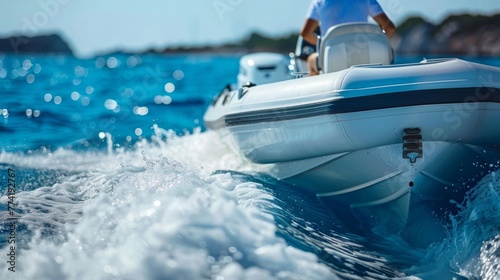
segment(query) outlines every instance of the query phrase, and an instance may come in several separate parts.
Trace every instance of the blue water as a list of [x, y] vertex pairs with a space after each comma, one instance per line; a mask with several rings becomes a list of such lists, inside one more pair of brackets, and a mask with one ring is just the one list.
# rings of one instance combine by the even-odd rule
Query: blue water
[[[147, 55], [114, 55], [83, 60], [67, 56], [0, 55], [0, 249], [0, 279], [500, 279], [500, 182], [497, 173], [491, 173], [475, 186], [464, 201], [457, 201], [460, 211], [449, 217], [448, 223], [443, 225], [445, 237], [423, 248], [413, 247], [398, 236], [383, 236], [345, 226], [330, 207], [312, 195], [260, 174], [224, 144], [217, 134], [204, 128], [202, 118], [205, 110], [214, 95], [227, 83], [234, 83], [238, 69], [239, 55], [187, 55], [169, 56]], [[500, 59], [484, 58], [465, 58], [482, 63], [500, 66]], [[9, 226], [15, 217], [15, 249], [11, 250], [12, 233]], [[417, 62], [422, 56], [399, 58], [397, 62]], [[9, 196], [7, 185], [15, 183], [16, 193]], [[11, 252], [15, 252], [15, 263], [8, 263]], [[15, 264], [15, 273], [9, 270]]]

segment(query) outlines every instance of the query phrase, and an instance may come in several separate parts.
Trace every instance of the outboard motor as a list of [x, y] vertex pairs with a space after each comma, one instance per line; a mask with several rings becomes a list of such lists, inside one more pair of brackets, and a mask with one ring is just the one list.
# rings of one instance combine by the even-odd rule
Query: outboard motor
[[250, 82], [258, 85], [275, 82], [291, 79], [291, 74], [289, 68], [289, 63], [286, 56], [276, 53], [262, 52], [260, 53], [249, 54], [244, 56], [240, 59], [240, 68], [237, 80], [238, 80], [237, 87], [240, 88], [244, 85]]

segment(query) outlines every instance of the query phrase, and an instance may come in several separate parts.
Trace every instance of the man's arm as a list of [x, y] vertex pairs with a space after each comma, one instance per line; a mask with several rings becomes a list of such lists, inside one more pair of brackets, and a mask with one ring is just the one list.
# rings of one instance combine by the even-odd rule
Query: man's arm
[[300, 33], [300, 34], [303, 38], [303, 39], [312, 44], [315, 45], [317, 44], [317, 36], [314, 32], [317, 27], [319, 26], [319, 22], [315, 20], [311, 19], [307, 19], [304, 24]]
[[394, 33], [396, 28], [392, 22], [386, 15], [385, 12], [374, 17], [374, 19], [378, 24], [385, 32], [389, 37]]

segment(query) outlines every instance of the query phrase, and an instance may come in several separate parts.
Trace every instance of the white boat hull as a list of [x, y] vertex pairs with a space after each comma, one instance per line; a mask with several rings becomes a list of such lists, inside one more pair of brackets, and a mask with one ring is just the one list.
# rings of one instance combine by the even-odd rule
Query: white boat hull
[[[464, 104], [425, 105], [412, 108], [397, 108], [341, 115], [328, 115], [306, 119], [290, 120], [265, 124], [229, 127], [232, 144], [250, 160], [266, 165], [267, 172], [273, 176], [315, 193], [318, 197], [329, 198], [348, 206], [358, 214], [366, 212], [373, 216], [373, 206], [384, 206], [384, 210], [390, 211], [395, 217], [385, 221], [397, 230], [407, 223], [412, 204], [430, 203], [439, 204], [442, 209], [453, 199], [461, 202], [466, 191], [490, 171], [498, 169], [500, 156], [500, 129], [495, 129], [500, 118], [500, 104], [479, 104], [470, 108], [474, 113], [463, 108]], [[422, 156], [413, 163], [407, 158], [403, 158], [403, 129], [417, 127], [421, 128], [423, 144]], [[373, 225], [382, 223], [377, 217], [370, 221], [365, 218], [361, 219]]]
[[[425, 208], [432, 212], [437, 207], [444, 214], [453, 207], [449, 200], [462, 200], [465, 192], [490, 171], [498, 169], [500, 157], [500, 112], [499, 69], [455, 60], [419, 65], [354, 67], [340, 72], [246, 89], [248, 92], [227, 92], [223, 101], [215, 102], [205, 115], [205, 122], [209, 128], [218, 130], [238, 152], [273, 176], [315, 193], [319, 197], [329, 198], [338, 205], [345, 206], [370, 226], [385, 225], [397, 231], [404, 227], [415, 215], [412, 210]], [[405, 133], [409, 128], [418, 131], [418, 149], [413, 153], [414, 144], [405, 142]]]

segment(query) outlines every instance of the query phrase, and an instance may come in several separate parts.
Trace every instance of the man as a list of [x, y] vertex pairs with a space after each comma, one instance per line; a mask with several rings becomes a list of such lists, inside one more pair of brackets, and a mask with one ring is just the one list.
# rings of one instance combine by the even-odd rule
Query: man
[[[381, 7], [376, 0], [313, 0], [310, 5], [309, 9], [306, 16], [306, 20], [301, 31], [301, 36], [307, 41], [315, 45], [317, 44], [317, 38], [314, 31], [319, 25], [321, 30], [321, 36], [323, 37], [331, 26], [344, 23], [353, 22], [367, 22], [370, 15], [373, 18], [389, 37], [394, 33], [395, 27], [391, 20], [386, 15]], [[317, 52], [308, 56], [307, 61], [310, 76], [319, 74], [317, 63]]]

